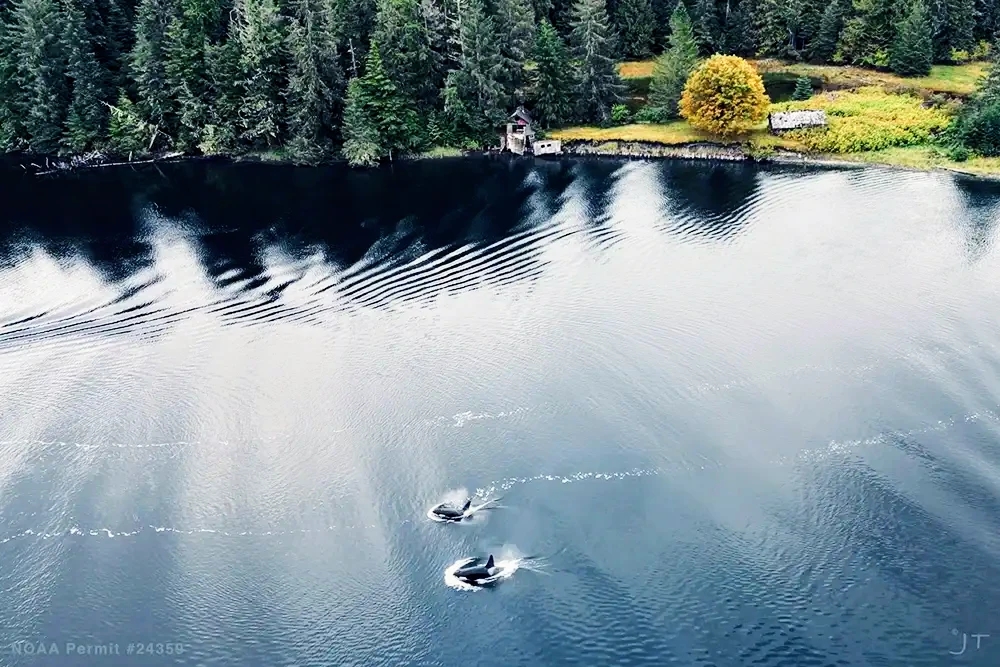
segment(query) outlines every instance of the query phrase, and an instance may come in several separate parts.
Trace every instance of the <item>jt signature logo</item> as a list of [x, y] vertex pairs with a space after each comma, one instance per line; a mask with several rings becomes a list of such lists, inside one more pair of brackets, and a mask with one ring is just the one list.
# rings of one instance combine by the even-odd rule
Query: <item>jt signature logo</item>
[[[968, 636], [966, 633], [962, 633], [962, 646], [960, 651], [949, 651], [950, 654], [955, 655], [961, 655], [965, 653], [968, 643]], [[976, 650], [980, 649], [982, 638], [987, 638], [991, 635], [985, 634], [973, 634], [970, 636], [976, 639]], [[953, 629], [950, 633], [957, 637], [959, 633], [957, 629]]]

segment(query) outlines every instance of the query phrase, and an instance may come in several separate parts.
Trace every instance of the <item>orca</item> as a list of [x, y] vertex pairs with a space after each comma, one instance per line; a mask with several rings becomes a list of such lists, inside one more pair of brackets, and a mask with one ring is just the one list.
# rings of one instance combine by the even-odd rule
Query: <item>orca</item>
[[442, 504], [437, 506], [432, 509], [432, 513], [436, 516], [442, 519], [452, 521], [460, 521], [471, 506], [472, 498], [468, 498], [461, 508], [457, 508], [446, 504]]
[[491, 554], [483, 565], [481, 558], [473, 559], [472, 562], [460, 568], [454, 572], [454, 576], [458, 579], [466, 583], [474, 585], [481, 585], [489, 582], [490, 578], [493, 577], [499, 573], [499, 569], [495, 564], [493, 555]]

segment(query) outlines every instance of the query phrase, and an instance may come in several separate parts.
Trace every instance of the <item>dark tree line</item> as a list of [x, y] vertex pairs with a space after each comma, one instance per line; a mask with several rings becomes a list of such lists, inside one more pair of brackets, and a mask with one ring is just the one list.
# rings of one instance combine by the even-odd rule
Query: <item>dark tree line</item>
[[[283, 150], [304, 163], [341, 153], [362, 164], [435, 145], [470, 146], [491, 142], [513, 106], [526, 103], [544, 125], [609, 122], [612, 107], [625, 93], [615, 65], [618, 60], [646, 58], [668, 49], [678, 0], [0, 0], [0, 149], [78, 153], [106, 147], [133, 154], [168, 149], [213, 153]], [[892, 68], [906, 75], [926, 73], [932, 64], [970, 57], [982, 41], [991, 41], [1000, 23], [1000, 0], [682, 0], [693, 42], [675, 50], [678, 72], [688, 66], [693, 48], [702, 56], [718, 52]]]

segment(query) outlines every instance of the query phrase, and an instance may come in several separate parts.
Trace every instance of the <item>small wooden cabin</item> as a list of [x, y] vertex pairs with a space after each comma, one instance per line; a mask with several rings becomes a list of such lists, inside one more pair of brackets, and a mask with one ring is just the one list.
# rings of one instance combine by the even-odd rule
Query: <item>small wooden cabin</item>
[[518, 107], [510, 116], [506, 125], [506, 131], [502, 139], [502, 150], [508, 150], [518, 155], [532, 154], [537, 155], [557, 155], [562, 153], [561, 142], [557, 140], [535, 140], [536, 133], [532, 125], [533, 121], [529, 113], [522, 107]]
[[518, 155], [522, 155], [530, 151], [535, 135], [532, 125], [532, 118], [523, 107], [518, 107], [510, 116], [506, 125], [505, 148]]
[[825, 110], [803, 110], [799, 111], [777, 112], [768, 114], [769, 130], [774, 134], [791, 130], [824, 127], [828, 124]]

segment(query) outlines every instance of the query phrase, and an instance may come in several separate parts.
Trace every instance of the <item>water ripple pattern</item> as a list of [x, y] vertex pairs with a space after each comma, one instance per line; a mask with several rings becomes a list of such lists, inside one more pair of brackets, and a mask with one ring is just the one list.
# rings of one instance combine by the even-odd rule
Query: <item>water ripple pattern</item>
[[[1000, 263], [997, 252], [1000, 186], [946, 175], [690, 161], [538, 160], [494, 157], [398, 161], [385, 169], [308, 168], [198, 161], [40, 178], [0, 173], [0, 375], [0, 662], [17, 667], [51, 664], [14, 646], [169, 643], [185, 649], [160, 665], [468, 665], [591, 665], [739, 667], [1000, 664], [1000, 485]], [[473, 595], [448, 574], [456, 563], [492, 555], [514, 574]], [[426, 513], [439, 502], [463, 503], [471, 495], [476, 507], [502, 496], [466, 522], [436, 523]], [[100, 664], [133, 662], [110, 654]]]

